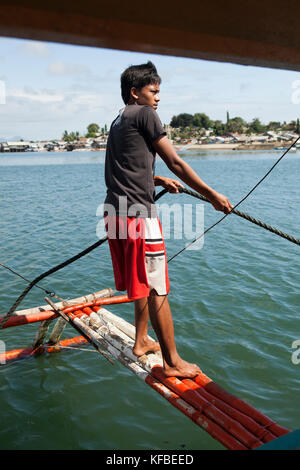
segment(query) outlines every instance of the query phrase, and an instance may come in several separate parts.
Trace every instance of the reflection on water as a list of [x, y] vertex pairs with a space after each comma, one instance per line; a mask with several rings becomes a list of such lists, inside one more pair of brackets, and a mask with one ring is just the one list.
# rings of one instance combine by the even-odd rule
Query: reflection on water
[[[207, 151], [191, 150], [184, 152], [180, 152], [179, 155], [183, 158], [191, 157], [200, 158], [204, 160], [257, 160], [274, 159], [278, 159], [285, 151], [278, 151], [274, 150], [265, 150], [259, 151], [255, 150], [251, 151], [247, 150], [233, 151], [235, 150], [211, 151]], [[293, 159], [298, 159], [300, 156], [300, 149], [299, 152], [288, 152], [284, 158]]]
[[[50, 165], [61, 165], [80, 164], [99, 163], [104, 162], [105, 156], [105, 149], [98, 151], [83, 151], [61, 152], [28, 152], [6, 153], [0, 153], [0, 166], [17, 166]], [[255, 160], [278, 159], [283, 152], [273, 150], [253, 151], [236, 151], [232, 150], [214, 151], [199, 151], [198, 149], [179, 152], [179, 155], [183, 158], [193, 158], [212, 161], [217, 160], [227, 160], [231, 161], [240, 160]], [[288, 159], [299, 159], [300, 152], [292, 153], [290, 152], [283, 158]]]
[[[186, 250], [169, 263], [170, 291], [169, 300], [173, 315], [178, 350], [185, 359], [197, 363], [206, 374], [226, 389], [288, 428], [297, 430], [300, 420], [299, 393], [299, 366], [292, 363], [292, 343], [300, 338], [299, 321], [299, 247], [238, 217], [232, 215], [208, 233], [200, 250]], [[69, 351], [13, 363], [0, 368], [0, 449], [183, 449], [219, 449], [223, 447], [119, 364], [112, 365], [96, 354], [80, 351]], [[0, 260], [30, 280], [97, 241], [97, 207], [105, 200], [104, 167], [104, 152], [93, 152], [0, 154]], [[183, 156], [197, 173], [209, 184], [236, 203], [250, 190], [280, 156], [280, 152], [209, 152], [187, 151]], [[296, 236], [299, 231], [299, 167], [298, 154], [288, 154], [270, 175], [242, 205], [241, 210]], [[108, 244], [104, 244], [93, 252], [41, 281], [41, 285], [66, 299], [77, 297], [114, 285]], [[26, 286], [25, 281], [0, 268], [0, 314], [7, 311]], [[8, 328], [0, 332], [8, 350], [30, 346], [37, 332], [37, 324]], [[45, 305], [44, 294], [36, 288], [31, 290], [19, 308]], [[111, 306], [109, 310], [134, 323], [133, 305], [125, 304]], [[188, 195], [167, 193], [161, 203], [196, 204], [195, 200]], [[188, 240], [174, 237], [166, 240], [166, 247], [169, 258], [183, 247]], [[204, 209], [205, 227], [212, 225], [221, 216], [206, 203]], [[159, 158], [156, 169], [158, 175], [170, 176], [170, 171]], [[67, 325], [64, 337], [78, 335]]]
[[19, 166], [42, 165], [50, 165], [83, 164], [103, 162], [105, 155], [105, 150], [101, 150], [99, 151], [89, 151], [81, 152], [76, 151], [68, 152], [34, 152], [0, 153], [0, 166]]

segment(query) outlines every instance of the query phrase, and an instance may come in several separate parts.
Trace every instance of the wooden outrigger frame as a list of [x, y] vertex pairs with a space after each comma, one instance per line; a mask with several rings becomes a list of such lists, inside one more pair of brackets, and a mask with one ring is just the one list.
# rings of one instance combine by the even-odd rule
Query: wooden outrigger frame
[[[165, 376], [163, 372], [161, 353], [149, 354], [139, 357], [135, 356], [132, 351], [135, 335], [135, 327], [123, 319], [105, 309], [104, 306], [131, 302], [126, 295], [113, 296], [114, 291], [110, 289], [105, 289], [99, 292], [66, 302], [53, 304], [55, 311], [47, 305], [15, 312], [11, 317], [4, 322], [3, 329], [32, 323], [40, 322], [40, 326], [31, 348], [18, 349], [0, 354], [0, 364], [6, 364], [12, 361], [38, 356], [44, 353], [51, 353], [92, 343], [102, 354], [105, 349], [104, 355], [111, 363], [111, 358], [117, 360], [142, 380], [165, 398], [169, 402], [217, 440], [226, 448], [232, 450], [249, 450], [262, 448], [270, 442], [281, 438], [290, 432], [242, 400], [230, 394], [202, 372], [192, 380]], [[77, 330], [82, 332], [82, 336], [59, 340], [67, 322], [56, 312], [60, 312], [75, 325]], [[46, 338], [50, 323], [59, 316], [58, 320], [50, 334], [47, 343]]]

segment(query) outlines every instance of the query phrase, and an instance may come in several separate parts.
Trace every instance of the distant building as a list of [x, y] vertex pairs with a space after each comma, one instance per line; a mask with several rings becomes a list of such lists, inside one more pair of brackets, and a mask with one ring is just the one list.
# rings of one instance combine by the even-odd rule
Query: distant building
[[170, 125], [164, 125], [164, 128], [167, 134], [167, 136], [171, 141], [171, 133], [173, 129]]
[[10, 152], [21, 152], [25, 151], [31, 146], [30, 142], [19, 141], [15, 142], [11, 141], [7, 141], [9, 142], [6, 142], [6, 146], [7, 146]]
[[8, 152], [10, 151], [9, 147], [8, 147], [6, 142], [1, 142], [0, 145], [0, 152]]

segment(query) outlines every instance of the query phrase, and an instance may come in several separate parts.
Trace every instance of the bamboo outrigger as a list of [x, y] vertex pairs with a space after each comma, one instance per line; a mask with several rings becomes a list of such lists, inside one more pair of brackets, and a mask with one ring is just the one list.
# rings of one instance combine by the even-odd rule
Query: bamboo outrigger
[[[247, 450], [258, 449], [270, 446], [270, 441], [278, 443], [277, 448], [281, 448], [280, 443], [284, 439], [286, 449], [287, 433], [293, 438], [294, 433], [281, 426], [242, 400], [230, 394], [202, 372], [192, 380], [165, 376], [162, 367], [161, 352], [148, 354], [141, 357], [135, 356], [132, 351], [135, 335], [135, 327], [103, 307], [112, 304], [130, 302], [126, 295], [114, 296], [111, 288], [80, 298], [69, 301], [67, 306], [60, 303], [53, 305], [54, 309], [44, 306], [18, 311], [4, 323], [3, 328], [7, 328], [37, 322], [41, 322], [37, 335], [31, 348], [18, 349], [0, 354], [0, 364], [59, 351], [91, 343], [102, 353], [105, 349], [105, 358], [117, 360], [147, 384], [159, 393], [175, 407], [222, 444], [226, 448], [232, 450]], [[59, 340], [66, 322], [59, 318], [47, 341], [45, 340], [50, 323], [59, 316], [57, 312], [62, 312], [66, 319], [71, 320], [82, 335], [67, 339]]]

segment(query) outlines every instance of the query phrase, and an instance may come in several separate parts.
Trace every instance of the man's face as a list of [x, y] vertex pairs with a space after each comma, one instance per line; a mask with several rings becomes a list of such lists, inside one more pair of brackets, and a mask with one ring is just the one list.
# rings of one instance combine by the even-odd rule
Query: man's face
[[158, 106], [159, 100], [160, 102], [159, 94], [160, 90], [159, 86], [159, 82], [155, 84], [151, 84], [147, 85], [140, 89], [133, 88], [132, 91], [132, 95], [135, 99], [136, 103], [140, 105], [146, 105], [150, 106], [154, 109], [156, 110]]

